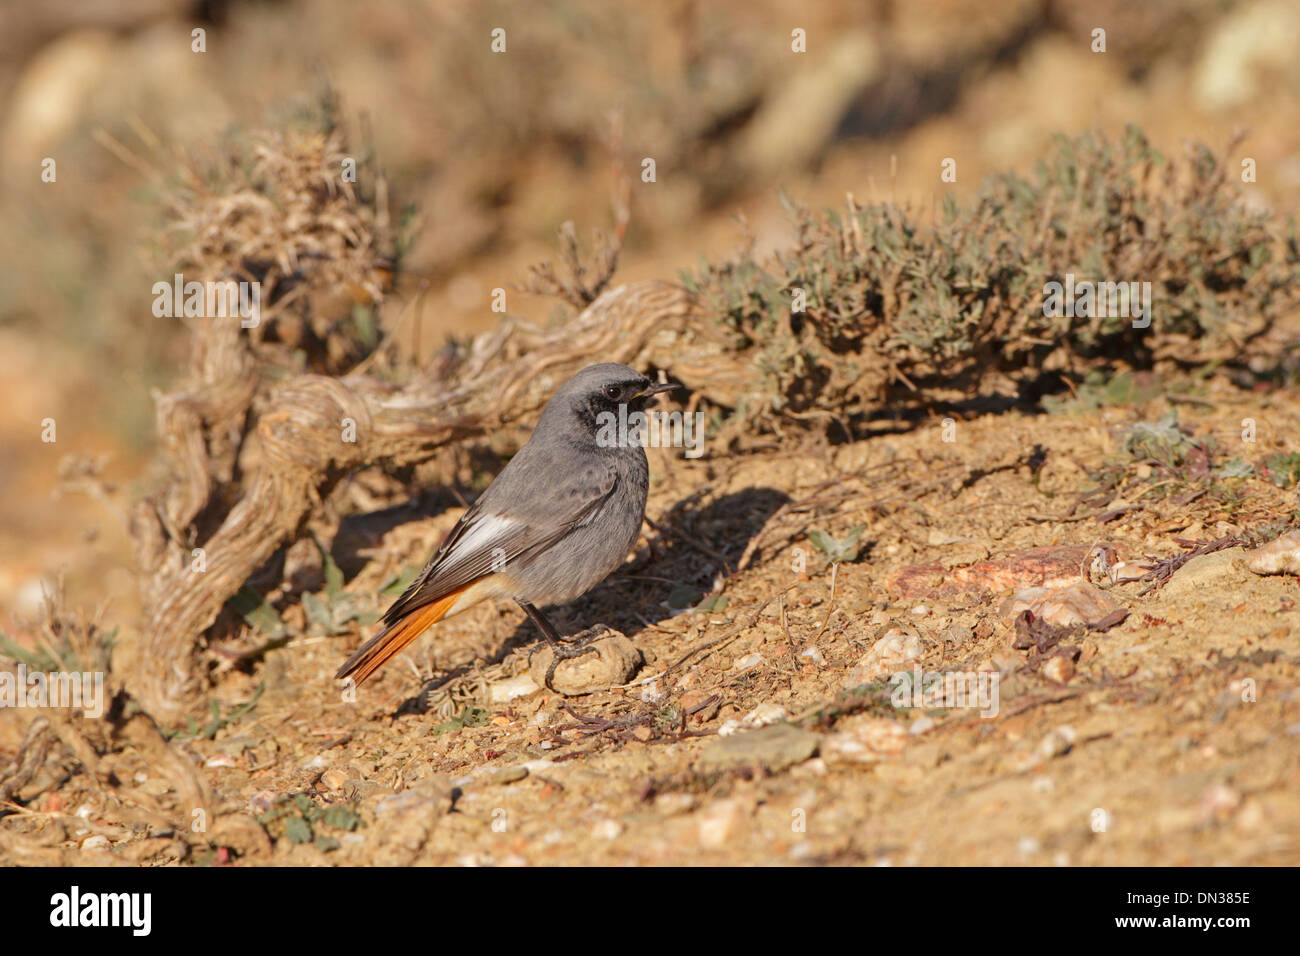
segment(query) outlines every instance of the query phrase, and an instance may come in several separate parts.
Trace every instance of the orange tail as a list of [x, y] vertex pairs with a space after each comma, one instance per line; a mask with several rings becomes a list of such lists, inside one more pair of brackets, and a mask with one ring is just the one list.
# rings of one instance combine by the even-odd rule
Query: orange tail
[[357, 685], [361, 684], [385, 663], [417, 638], [429, 627], [444, 617], [464, 589], [463, 588], [429, 604], [414, 609], [397, 621], [383, 629], [360, 648], [345, 662], [335, 675], [336, 679], [354, 677]]

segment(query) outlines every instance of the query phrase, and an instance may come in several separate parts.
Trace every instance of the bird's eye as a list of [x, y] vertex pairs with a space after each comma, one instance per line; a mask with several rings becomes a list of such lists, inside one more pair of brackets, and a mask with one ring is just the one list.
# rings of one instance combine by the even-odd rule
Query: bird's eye
[[607, 397], [613, 400], [618, 399], [621, 393], [619, 385], [606, 385], [604, 390]]

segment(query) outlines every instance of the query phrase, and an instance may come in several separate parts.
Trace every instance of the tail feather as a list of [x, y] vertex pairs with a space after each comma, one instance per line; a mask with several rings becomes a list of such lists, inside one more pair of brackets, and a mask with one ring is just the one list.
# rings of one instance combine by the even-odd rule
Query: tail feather
[[353, 654], [340, 668], [335, 675], [336, 679], [354, 678], [357, 685], [361, 684], [385, 663], [411, 643], [433, 624], [442, 619], [466, 588], [462, 588], [431, 603], [414, 608], [397, 620], [387, 625]]

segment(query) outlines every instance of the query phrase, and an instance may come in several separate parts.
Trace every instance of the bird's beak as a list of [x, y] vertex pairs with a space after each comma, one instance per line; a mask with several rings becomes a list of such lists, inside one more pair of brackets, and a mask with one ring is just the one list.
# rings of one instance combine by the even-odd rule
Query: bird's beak
[[641, 391], [637, 397], [646, 397], [651, 396], [675, 389], [681, 386], [675, 383], [653, 383]]

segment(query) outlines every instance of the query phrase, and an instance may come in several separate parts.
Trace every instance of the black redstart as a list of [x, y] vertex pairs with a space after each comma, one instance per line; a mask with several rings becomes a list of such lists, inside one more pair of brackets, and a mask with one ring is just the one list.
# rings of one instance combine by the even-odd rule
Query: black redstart
[[529, 440], [457, 522], [419, 575], [386, 612], [383, 629], [353, 654], [336, 673], [338, 679], [353, 677], [358, 685], [437, 621], [492, 597], [513, 597], [555, 649], [547, 684], [559, 661], [589, 652], [581, 636], [565, 645], [537, 605], [563, 604], [583, 594], [620, 565], [634, 546], [643, 522], [648, 488], [648, 464], [639, 431], [608, 427], [644, 410], [645, 399], [677, 386], [655, 383], [629, 366], [607, 363], [587, 366], [565, 382], [546, 405]]

